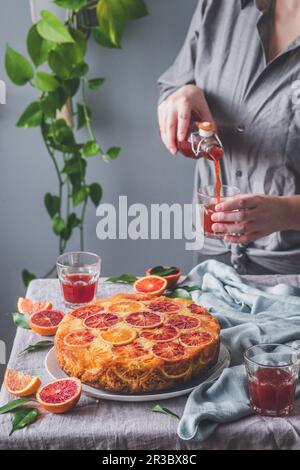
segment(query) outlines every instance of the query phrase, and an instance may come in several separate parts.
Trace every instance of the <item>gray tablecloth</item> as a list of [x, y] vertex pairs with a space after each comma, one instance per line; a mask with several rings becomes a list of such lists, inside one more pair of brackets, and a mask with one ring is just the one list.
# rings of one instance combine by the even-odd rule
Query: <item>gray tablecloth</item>
[[[130, 403], [103, 401], [98, 401], [83, 395], [75, 409], [65, 415], [55, 415], [44, 412], [36, 423], [9, 436], [11, 425], [11, 416], [8, 414], [0, 416], [0, 449], [102, 449], [106, 450], [121, 449], [171, 450], [204, 449], [300, 449], [300, 403], [296, 404], [294, 414], [288, 418], [266, 418], [254, 416], [237, 422], [220, 426], [213, 436], [203, 443], [181, 441], [176, 434], [177, 419], [151, 412], [151, 407], [155, 404], [150, 402], [138, 403]], [[18, 329], [8, 367], [39, 375], [44, 383], [51, 380], [45, 371], [44, 362], [46, 352], [36, 352], [20, 356], [19, 354], [27, 345], [40, 339], [34, 332]], [[55, 309], [64, 309], [57, 280], [34, 280], [29, 287], [27, 296], [35, 300], [51, 300]], [[300, 276], [261, 276], [251, 278], [258, 282], [271, 285], [281, 282], [288, 282], [300, 287]], [[106, 284], [101, 281], [99, 287], [99, 297], [107, 297], [121, 291], [131, 291], [131, 287], [110, 284]], [[160, 402], [181, 416], [186, 400], [186, 396]], [[2, 386], [0, 398], [0, 406], [12, 399]]]

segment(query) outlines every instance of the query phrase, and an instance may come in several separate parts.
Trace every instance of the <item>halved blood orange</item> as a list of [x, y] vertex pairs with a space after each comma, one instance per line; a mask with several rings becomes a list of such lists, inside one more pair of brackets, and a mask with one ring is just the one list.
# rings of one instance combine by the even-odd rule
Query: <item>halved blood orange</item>
[[99, 313], [104, 310], [104, 307], [101, 305], [89, 305], [91, 306], [86, 305], [88, 306], [84, 306], [74, 309], [76, 310], [71, 311], [72, 316], [79, 318], [82, 320], [84, 320], [90, 316]]
[[181, 359], [185, 356], [185, 349], [183, 345], [179, 343], [172, 341], [168, 342], [156, 343], [152, 348], [154, 355], [168, 362], [172, 362], [177, 361]]
[[150, 302], [149, 307], [152, 311], [166, 313], [176, 313], [180, 311], [181, 307], [178, 303], [173, 302], [171, 301], [159, 300], [155, 302]]
[[33, 394], [37, 391], [41, 384], [41, 381], [39, 377], [35, 376], [28, 375], [11, 369], [7, 369], [4, 378], [4, 382], [5, 386], [9, 393], [16, 396], [21, 397], [25, 397]]
[[136, 341], [127, 345], [119, 346], [114, 346], [112, 351], [117, 353], [118, 357], [125, 357], [132, 360], [139, 358], [140, 359], [141, 357], [149, 355], [149, 350], [146, 349], [146, 348]]
[[152, 276], [146, 276], [142, 278], [137, 280], [133, 285], [134, 291], [137, 293], [150, 295], [154, 297], [159, 296], [166, 290], [167, 286], [167, 281], [165, 278], [158, 276], [150, 275]]
[[163, 320], [161, 315], [158, 315], [160, 314], [153, 312], [146, 311], [142, 312], [138, 312], [132, 313], [126, 316], [125, 321], [132, 326], [142, 328], [155, 328], [161, 325]]
[[180, 330], [191, 330], [199, 327], [200, 325], [200, 321], [198, 318], [190, 316], [180, 315], [175, 315], [171, 317], [170, 318], [167, 324], [176, 328]]
[[46, 410], [52, 413], [64, 413], [68, 411], [75, 406], [79, 399], [81, 395], [82, 387], [80, 380], [76, 378], [63, 378], [50, 383], [42, 387], [37, 393], [36, 397], [39, 404], [42, 407]]
[[144, 309], [144, 305], [140, 302], [136, 301], [127, 300], [123, 301], [117, 302], [109, 306], [107, 310], [112, 313], [120, 313], [118, 312], [125, 313], [130, 313], [140, 311]]
[[60, 323], [64, 317], [64, 313], [60, 311], [54, 310], [46, 310], [44, 311], [36, 312], [30, 316], [29, 320], [29, 324], [32, 330], [39, 334], [43, 336], [54, 336], [57, 330]]
[[175, 339], [179, 336], [178, 332], [175, 327], [164, 325], [162, 327], [157, 329], [151, 330], [147, 330], [143, 331], [140, 333], [140, 337], [150, 340], [158, 342], [167, 342]]
[[23, 314], [31, 315], [34, 313], [45, 310], [48, 310], [52, 308], [52, 304], [50, 302], [44, 301], [32, 301], [32, 300], [28, 298], [24, 298], [20, 297], [18, 300], [17, 307], [19, 312]]
[[207, 309], [205, 309], [205, 308], [193, 303], [188, 306], [188, 310], [189, 309], [191, 313], [203, 315], [211, 316]]
[[95, 314], [85, 319], [83, 323], [86, 328], [93, 329], [106, 329], [115, 325], [119, 321], [119, 317], [116, 315], [109, 313], [98, 313], [100, 314]]
[[103, 340], [104, 341], [110, 344], [115, 345], [126, 345], [130, 343], [136, 339], [137, 335], [136, 331], [132, 329], [128, 328], [113, 328], [113, 329], [102, 331], [100, 335]]
[[180, 335], [180, 340], [183, 345], [190, 347], [197, 347], [208, 343], [212, 341], [213, 337], [212, 336], [209, 332], [205, 332], [193, 331], [192, 332], [184, 333]]
[[78, 330], [70, 333], [64, 338], [64, 342], [67, 346], [76, 347], [85, 347], [89, 346], [92, 341], [94, 340], [94, 336], [90, 331], [84, 330]]

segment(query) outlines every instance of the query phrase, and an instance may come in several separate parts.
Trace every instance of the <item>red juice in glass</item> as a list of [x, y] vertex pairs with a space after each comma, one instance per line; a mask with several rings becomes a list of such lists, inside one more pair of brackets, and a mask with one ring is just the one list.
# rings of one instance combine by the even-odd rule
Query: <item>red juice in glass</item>
[[94, 299], [97, 289], [97, 282], [93, 275], [87, 274], [68, 274], [64, 279], [61, 284], [65, 301], [72, 304], [82, 304], [90, 302]]
[[250, 403], [254, 411], [260, 415], [274, 417], [279, 417], [288, 416], [292, 410], [295, 397], [296, 387], [298, 383], [298, 379], [300, 360], [300, 354], [298, 350], [288, 345], [272, 344], [261, 344], [252, 347], [247, 350], [244, 355], [248, 381], [248, 386]]
[[95, 254], [86, 252], [70, 252], [59, 256], [56, 263], [58, 276], [60, 281], [61, 288], [66, 307], [71, 308], [75, 308], [93, 301], [96, 295], [101, 266], [101, 260], [99, 256]]
[[279, 368], [262, 368], [252, 375], [248, 383], [250, 399], [251, 405], [263, 415], [273, 413], [273, 416], [283, 416], [286, 414], [284, 410], [292, 408], [294, 400], [296, 387], [298, 380], [290, 373]]

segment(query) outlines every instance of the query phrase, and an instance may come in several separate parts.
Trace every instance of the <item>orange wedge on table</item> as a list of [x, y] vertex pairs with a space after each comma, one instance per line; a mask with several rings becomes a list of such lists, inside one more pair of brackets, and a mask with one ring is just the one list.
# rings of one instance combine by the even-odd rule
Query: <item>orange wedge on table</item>
[[54, 336], [57, 330], [60, 323], [64, 317], [64, 313], [60, 311], [54, 310], [43, 310], [45, 311], [40, 311], [33, 314], [29, 317], [29, 325], [32, 330], [39, 334], [43, 336]]
[[50, 383], [40, 388], [36, 396], [38, 402], [40, 406], [49, 412], [54, 413], [64, 413], [68, 411], [75, 406], [79, 399], [81, 395], [82, 387], [80, 380], [76, 378], [63, 378]]
[[166, 289], [167, 287], [167, 280], [164, 278], [159, 276], [151, 275], [138, 279], [133, 285], [133, 287], [136, 293], [146, 294], [151, 296], [152, 297], [160, 296]]
[[7, 369], [4, 378], [4, 382], [5, 386], [9, 393], [16, 396], [21, 397], [25, 397], [36, 393], [41, 384], [41, 380], [37, 376], [33, 376], [25, 374], [21, 372], [15, 371], [11, 369]]
[[44, 301], [32, 301], [32, 300], [28, 298], [24, 298], [20, 297], [18, 300], [17, 307], [19, 312], [23, 314], [26, 314], [30, 316], [34, 313], [40, 311], [47, 310], [52, 308], [52, 304], [50, 302]]

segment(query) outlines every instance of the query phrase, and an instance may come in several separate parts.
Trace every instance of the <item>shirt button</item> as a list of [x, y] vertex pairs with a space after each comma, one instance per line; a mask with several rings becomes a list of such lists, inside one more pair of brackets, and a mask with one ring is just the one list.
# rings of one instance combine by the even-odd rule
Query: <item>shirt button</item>
[[237, 131], [240, 133], [244, 133], [245, 131], [245, 126], [241, 124], [242, 125], [240, 125], [237, 127]]
[[237, 170], [236, 173], [236, 177], [238, 177], [238, 178], [242, 177], [242, 171], [241, 170]]

